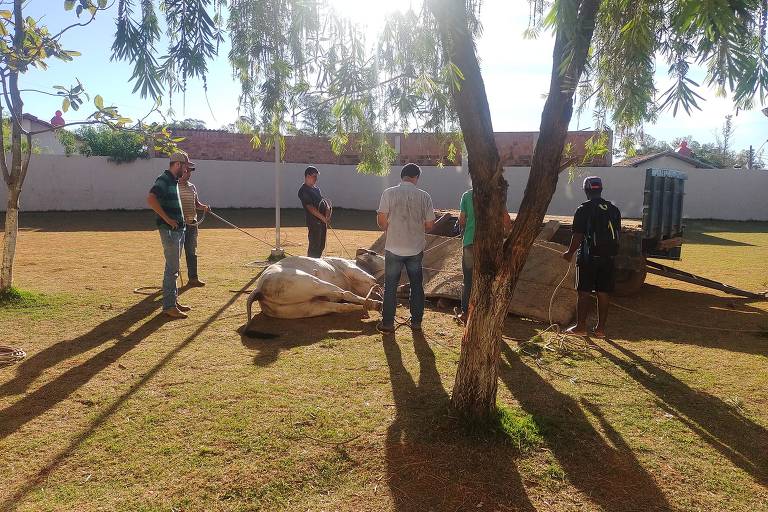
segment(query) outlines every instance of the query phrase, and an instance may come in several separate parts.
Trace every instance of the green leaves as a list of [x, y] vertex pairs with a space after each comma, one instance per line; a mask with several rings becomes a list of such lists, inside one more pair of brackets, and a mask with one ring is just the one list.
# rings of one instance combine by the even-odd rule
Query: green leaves
[[96, 107], [100, 110], [103, 110], [104, 108], [103, 98], [99, 95], [96, 95], [94, 99], [94, 103]]
[[65, 0], [64, 5], [64, 9], [67, 11], [71, 11], [75, 6], [75, 0]]
[[76, 85], [69, 88], [59, 85], [52, 86], [57, 91], [55, 95], [62, 97], [62, 110], [66, 112], [70, 107], [77, 112], [85, 99], [89, 99], [89, 95], [85, 91], [83, 86], [78, 79]]
[[118, 163], [134, 161], [139, 158], [148, 158], [147, 140], [149, 135], [140, 130], [132, 131], [121, 130], [108, 126], [87, 126], [79, 128], [76, 132], [82, 142], [79, 151], [86, 156], [106, 156], [112, 161]]

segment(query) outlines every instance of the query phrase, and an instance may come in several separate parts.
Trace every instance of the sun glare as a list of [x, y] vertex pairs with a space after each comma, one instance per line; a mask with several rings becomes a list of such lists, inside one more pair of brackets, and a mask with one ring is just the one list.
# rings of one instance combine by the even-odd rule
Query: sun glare
[[371, 35], [377, 34], [383, 26], [386, 16], [391, 13], [399, 11], [405, 11], [410, 8], [413, 3], [419, 4], [417, 0], [329, 0], [330, 5], [339, 14], [365, 27], [366, 34]]

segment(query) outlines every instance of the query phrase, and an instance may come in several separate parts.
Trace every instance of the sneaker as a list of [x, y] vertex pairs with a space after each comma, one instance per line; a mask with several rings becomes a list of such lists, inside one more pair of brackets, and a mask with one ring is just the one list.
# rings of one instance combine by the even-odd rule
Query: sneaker
[[189, 318], [187, 314], [182, 312], [175, 307], [169, 308], [163, 311], [164, 315], [172, 319], [184, 319]]
[[182, 312], [186, 312], [191, 311], [192, 308], [189, 306], [183, 305], [178, 302], [176, 302], [176, 309], [177, 309]]
[[395, 332], [395, 328], [392, 324], [392, 326], [386, 326], [382, 323], [381, 322], [377, 324], [376, 328], [379, 332], [387, 334], [393, 333]]
[[206, 283], [196, 278], [194, 279], [190, 279], [188, 282], [188, 286], [191, 287], [203, 287], [207, 284]]

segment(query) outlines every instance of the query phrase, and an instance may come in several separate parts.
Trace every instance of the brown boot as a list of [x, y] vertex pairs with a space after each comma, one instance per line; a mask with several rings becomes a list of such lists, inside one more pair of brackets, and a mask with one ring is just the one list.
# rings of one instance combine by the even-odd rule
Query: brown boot
[[186, 312], [191, 311], [192, 308], [189, 306], [183, 305], [178, 302], [176, 302], [176, 309], [177, 309], [182, 312]]
[[207, 284], [206, 283], [196, 278], [194, 279], [190, 279], [188, 282], [188, 286], [191, 287], [203, 287]]
[[189, 318], [187, 314], [182, 312], [175, 307], [169, 308], [163, 311], [164, 315], [172, 319], [184, 319]]

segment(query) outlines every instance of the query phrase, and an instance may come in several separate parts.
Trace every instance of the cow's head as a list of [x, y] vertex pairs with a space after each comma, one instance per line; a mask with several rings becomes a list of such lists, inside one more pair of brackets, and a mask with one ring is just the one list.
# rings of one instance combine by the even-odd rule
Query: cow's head
[[359, 248], [356, 252], [356, 264], [361, 268], [373, 276], [378, 280], [384, 275], [384, 257], [379, 255], [373, 251], [363, 248]]

